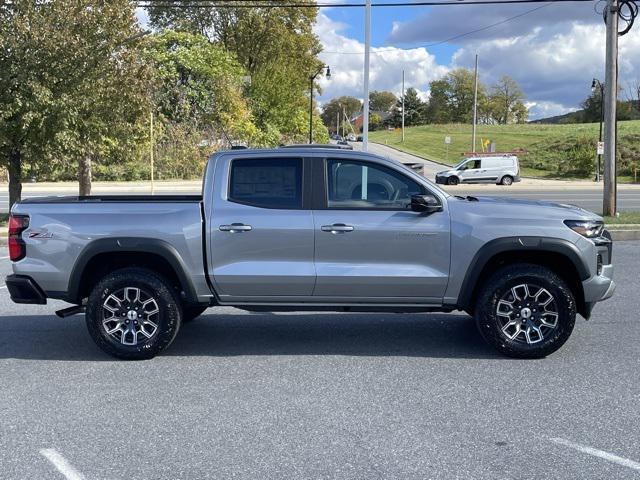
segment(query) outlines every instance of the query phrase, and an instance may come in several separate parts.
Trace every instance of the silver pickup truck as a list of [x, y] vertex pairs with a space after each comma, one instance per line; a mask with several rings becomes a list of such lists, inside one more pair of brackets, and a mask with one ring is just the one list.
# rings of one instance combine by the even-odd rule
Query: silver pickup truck
[[301, 147], [270, 150], [234, 150], [217, 153], [208, 162], [201, 196], [117, 196], [55, 197], [24, 200], [13, 207], [10, 219], [9, 246], [14, 272], [5, 281], [14, 302], [44, 304], [48, 298], [64, 300], [74, 305], [57, 313], [62, 316], [85, 312], [87, 328], [100, 349], [125, 360], [151, 358], [170, 345], [183, 322], [190, 321], [211, 306], [231, 306], [254, 311], [303, 310], [425, 312], [462, 310], [474, 316], [482, 336], [503, 354], [523, 358], [543, 357], [557, 350], [570, 337], [577, 313], [588, 319], [595, 303], [613, 295], [612, 243], [600, 217], [577, 207], [533, 201], [450, 195], [399, 162], [364, 153], [338, 149]]

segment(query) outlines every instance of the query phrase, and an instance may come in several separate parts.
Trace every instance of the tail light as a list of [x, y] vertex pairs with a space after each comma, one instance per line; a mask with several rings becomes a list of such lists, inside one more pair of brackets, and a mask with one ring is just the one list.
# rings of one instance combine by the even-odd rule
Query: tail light
[[26, 253], [26, 247], [22, 237], [22, 232], [29, 227], [29, 217], [22, 215], [11, 215], [9, 219], [8, 230], [8, 238], [9, 254], [11, 261], [18, 261], [25, 257]]

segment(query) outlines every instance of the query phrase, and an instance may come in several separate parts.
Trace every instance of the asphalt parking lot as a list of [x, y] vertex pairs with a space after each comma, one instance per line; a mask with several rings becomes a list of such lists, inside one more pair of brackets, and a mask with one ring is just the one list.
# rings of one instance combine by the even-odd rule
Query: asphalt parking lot
[[[640, 477], [640, 318], [640, 242], [618, 242], [613, 249], [618, 290], [613, 299], [596, 307], [592, 320], [578, 322], [572, 338], [560, 351], [544, 360], [524, 361], [501, 358], [481, 341], [469, 316], [450, 314], [248, 314], [232, 309], [210, 309], [204, 317], [184, 326], [173, 346], [163, 355], [147, 362], [116, 362], [93, 346], [80, 315], [62, 321], [52, 314], [61, 303], [44, 306], [19, 306], [10, 302], [6, 288], [0, 288], [0, 478], [5, 479], [319, 479], [623, 479]], [[8, 259], [0, 260], [2, 277], [11, 270]]]

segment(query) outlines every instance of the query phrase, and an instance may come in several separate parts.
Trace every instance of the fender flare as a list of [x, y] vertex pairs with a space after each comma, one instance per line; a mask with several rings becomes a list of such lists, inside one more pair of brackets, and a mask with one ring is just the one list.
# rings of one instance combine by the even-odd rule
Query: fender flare
[[188, 270], [176, 248], [166, 241], [152, 238], [132, 237], [118, 237], [114, 238], [97, 239], [88, 244], [80, 253], [71, 271], [65, 300], [75, 304], [79, 301], [80, 281], [85, 270], [90, 261], [98, 255], [108, 253], [128, 253], [133, 252], [155, 254], [165, 259], [174, 271], [186, 296], [186, 300], [193, 303], [198, 303], [195, 288], [188, 274]]
[[457, 306], [464, 309], [471, 307], [472, 296], [482, 272], [492, 258], [499, 254], [511, 252], [546, 252], [564, 255], [575, 267], [580, 279], [584, 281], [591, 276], [589, 267], [576, 245], [567, 240], [556, 238], [534, 237], [506, 237], [493, 240], [482, 246], [474, 256], [468, 268], [460, 290]]

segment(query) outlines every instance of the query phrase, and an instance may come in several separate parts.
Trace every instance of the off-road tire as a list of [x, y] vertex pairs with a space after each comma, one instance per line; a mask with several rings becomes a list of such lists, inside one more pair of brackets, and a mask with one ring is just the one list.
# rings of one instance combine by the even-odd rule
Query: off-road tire
[[[124, 268], [108, 274], [99, 281], [92, 290], [87, 301], [85, 318], [89, 333], [97, 345], [105, 352], [117, 358], [129, 360], [143, 360], [152, 358], [167, 348], [174, 340], [179, 330], [182, 320], [182, 307], [176, 291], [166, 279], [151, 270], [140, 268]], [[107, 332], [103, 325], [105, 312], [105, 303], [111, 295], [121, 292], [125, 289], [138, 289], [151, 295], [158, 307], [158, 313], [152, 318], [157, 328], [151, 338], [144, 338], [135, 345], [124, 345]], [[131, 307], [123, 307], [124, 310]]]
[[[542, 358], [558, 350], [569, 338], [574, 328], [576, 315], [576, 303], [573, 293], [565, 281], [550, 269], [535, 264], [517, 264], [502, 268], [495, 273], [485, 282], [478, 296], [475, 311], [475, 318], [477, 326], [483, 338], [492, 346], [506, 356], [517, 358]], [[538, 343], [529, 344], [520, 339], [512, 339], [503, 331], [504, 325], [510, 320], [498, 316], [497, 311], [499, 302], [508, 295], [512, 288], [527, 283], [538, 286], [548, 291], [552, 296], [558, 316], [556, 326], [545, 335], [543, 340]]]

